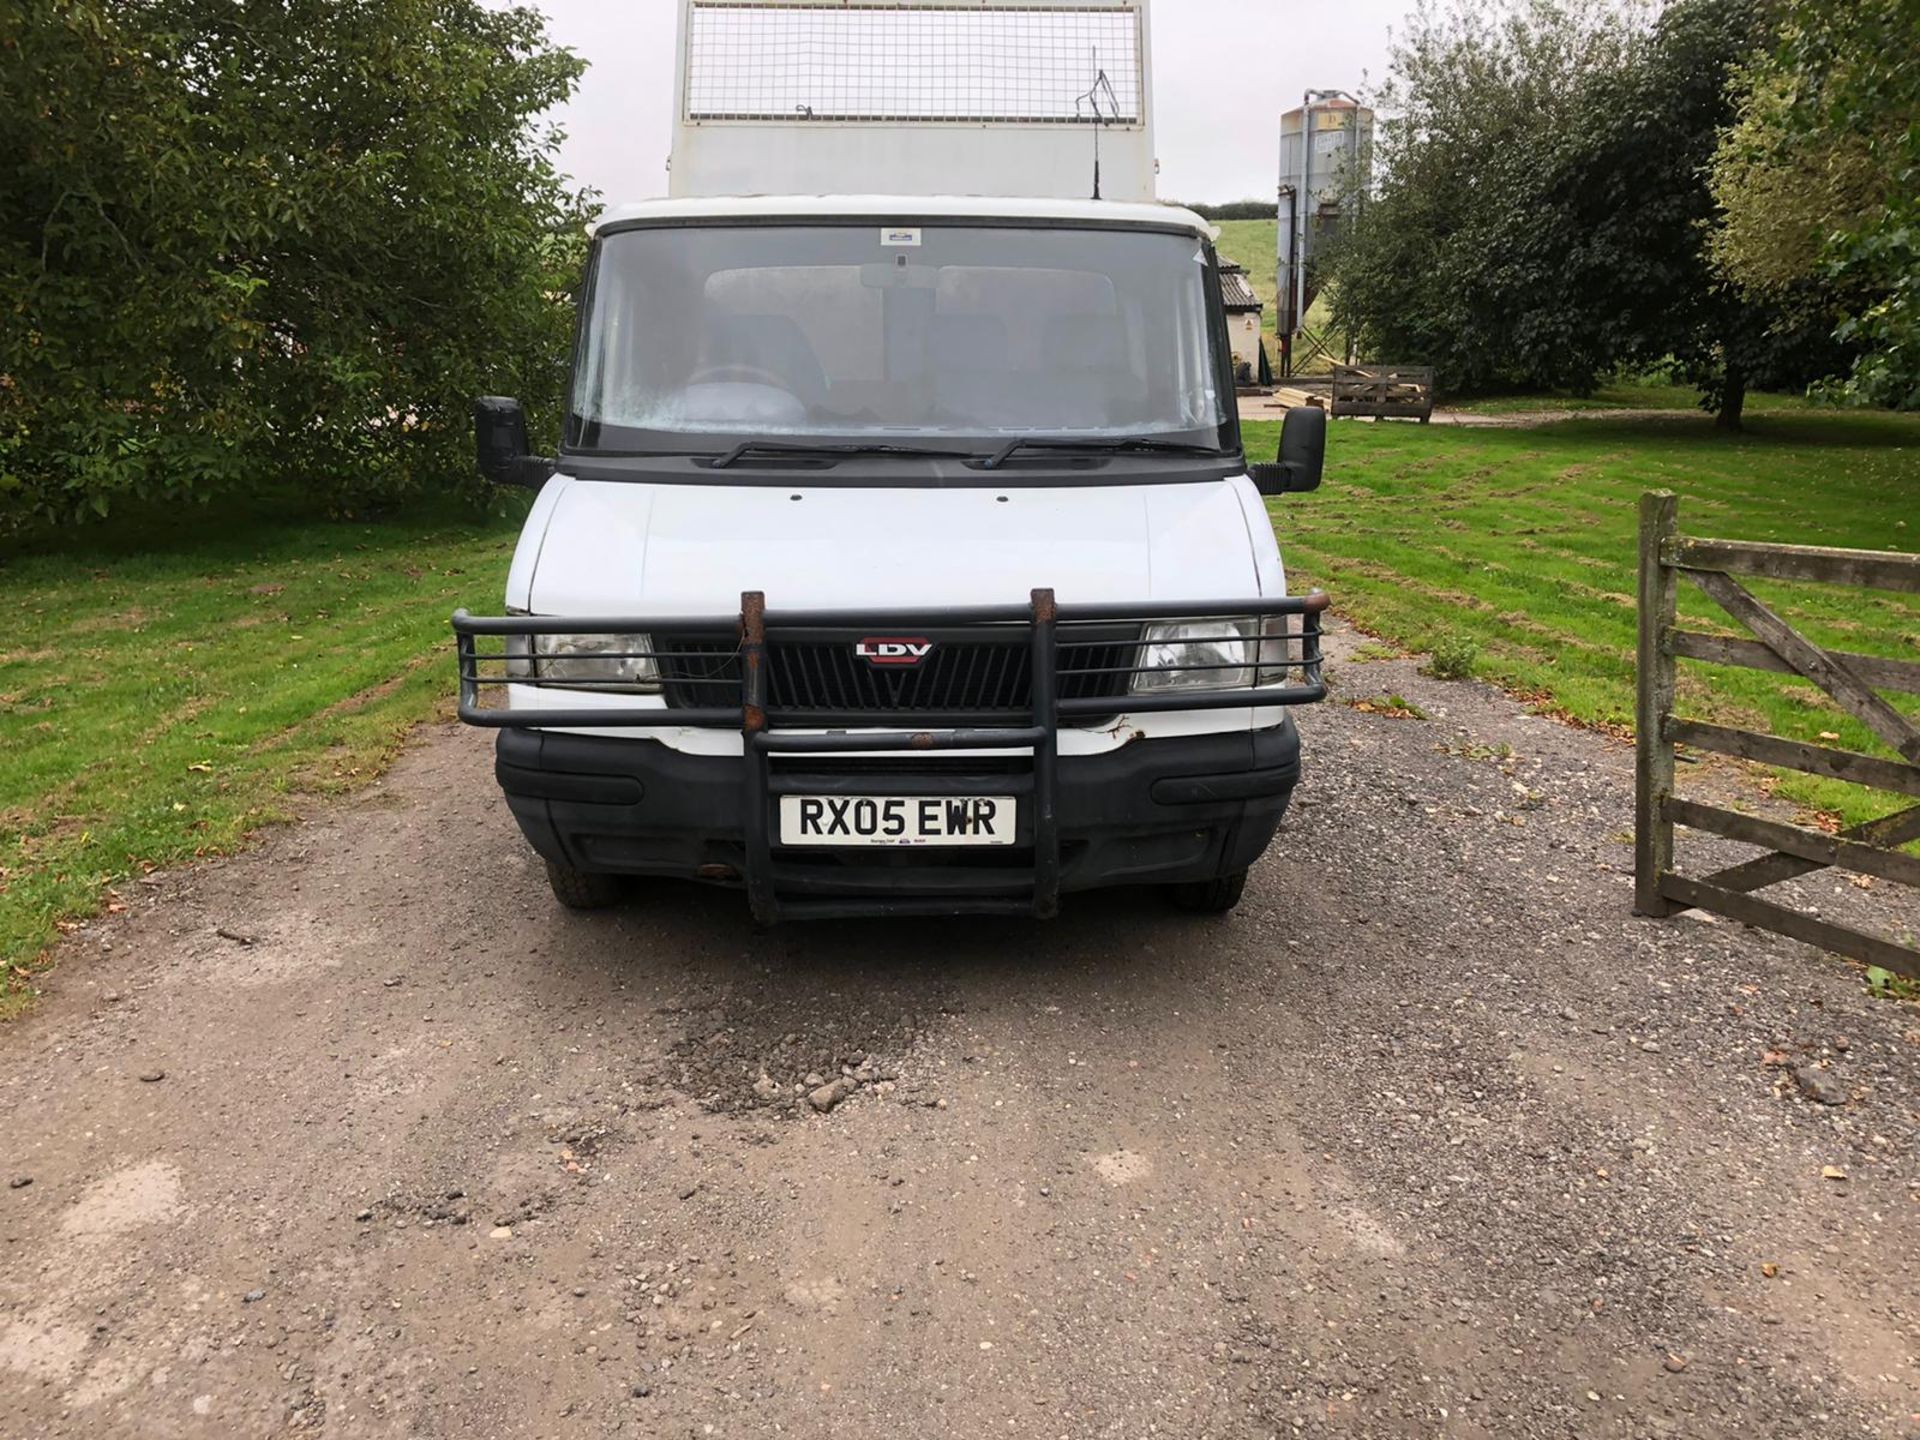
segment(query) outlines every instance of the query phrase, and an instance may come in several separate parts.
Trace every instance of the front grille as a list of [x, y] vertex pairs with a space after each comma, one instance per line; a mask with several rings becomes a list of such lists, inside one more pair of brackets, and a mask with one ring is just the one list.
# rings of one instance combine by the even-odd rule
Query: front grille
[[[934, 649], [915, 666], [879, 666], [856, 654], [857, 637], [769, 637], [768, 711], [775, 722], [858, 723], [864, 716], [909, 716], [918, 721], [995, 722], [1032, 711], [1031, 648], [1024, 630], [1001, 637], [976, 633], [944, 639], [937, 630], [928, 632]], [[1063, 700], [1113, 696], [1118, 714], [1138, 660], [1141, 632], [1139, 626], [1062, 627], [1058, 655], [1058, 694]], [[664, 637], [659, 646], [664, 696], [670, 708], [689, 708], [720, 703], [719, 696], [740, 684], [738, 653], [715, 655], [733, 643], [731, 637]], [[1111, 716], [1078, 720], [1088, 727], [1110, 722]]]

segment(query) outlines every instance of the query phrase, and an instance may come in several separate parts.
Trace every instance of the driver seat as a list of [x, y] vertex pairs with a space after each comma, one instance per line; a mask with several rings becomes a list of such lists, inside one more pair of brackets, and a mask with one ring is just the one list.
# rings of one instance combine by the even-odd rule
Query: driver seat
[[825, 401], [830, 383], [824, 368], [800, 325], [789, 316], [769, 314], [720, 314], [710, 317], [700, 368], [740, 366], [767, 371], [781, 378], [788, 390], [811, 410]]

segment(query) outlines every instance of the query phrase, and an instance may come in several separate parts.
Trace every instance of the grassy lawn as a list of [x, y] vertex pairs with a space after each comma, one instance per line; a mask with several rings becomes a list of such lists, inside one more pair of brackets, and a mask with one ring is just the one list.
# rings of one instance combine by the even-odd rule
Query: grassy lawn
[[0, 554], [9, 607], [9, 633], [0, 652], [0, 1010], [22, 993], [18, 974], [66, 924], [114, 902], [112, 890], [145, 870], [239, 847], [261, 825], [294, 815], [305, 799], [350, 788], [376, 774], [411, 724], [447, 706], [452, 686], [447, 616], [457, 604], [495, 609], [517, 526], [450, 510], [428, 510], [367, 525], [201, 511], [94, 532], [57, 553]]
[[[1275, 525], [1293, 576], [1332, 591], [1338, 611], [1383, 638], [1418, 651], [1455, 636], [1477, 645], [1475, 672], [1584, 723], [1620, 728], [1632, 723], [1634, 678], [1637, 497], [1646, 489], [1669, 488], [1681, 497], [1681, 529], [1694, 535], [1879, 549], [1920, 550], [1920, 417], [1806, 411], [1767, 414], [1765, 406], [1744, 437], [1722, 437], [1707, 417], [1574, 420], [1530, 430], [1335, 422], [1330, 435], [1328, 479], [1319, 493], [1271, 502]], [[1681, 708], [1688, 714], [1811, 741], [1830, 735], [1846, 748], [1889, 755], [1863, 726], [1811, 686], [1782, 676], [1688, 662], [1681, 669]], [[1755, 583], [1750, 587], [1818, 641], [1865, 653], [1920, 660], [1920, 598], [1836, 588]], [[1782, 780], [1781, 791], [1799, 802], [1855, 820], [1897, 808], [1896, 799], [1795, 775]], [[1682, 623], [1732, 635], [1738, 628], [1691, 585], [1682, 584]], [[1247, 426], [1250, 453], [1272, 453], [1280, 426], [1272, 422]], [[1915, 697], [1890, 697], [1910, 712], [1920, 712]]]

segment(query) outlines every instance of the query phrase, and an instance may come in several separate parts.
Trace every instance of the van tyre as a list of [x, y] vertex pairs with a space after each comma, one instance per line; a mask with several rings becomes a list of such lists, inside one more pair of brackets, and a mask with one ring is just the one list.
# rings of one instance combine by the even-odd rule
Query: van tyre
[[1181, 883], [1169, 887], [1170, 898], [1177, 908], [1195, 914], [1224, 914], [1233, 910], [1241, 901], [1247, 884], [1248, 871], [1241, 870], [1206, 881]]
[[545, 864], [553, 896], [563, 905], [572, 910], [600, 910], [611, 906], [619, 900], [621, 891], [619, 878], [612, 875], [582, 872], [550, 861]]

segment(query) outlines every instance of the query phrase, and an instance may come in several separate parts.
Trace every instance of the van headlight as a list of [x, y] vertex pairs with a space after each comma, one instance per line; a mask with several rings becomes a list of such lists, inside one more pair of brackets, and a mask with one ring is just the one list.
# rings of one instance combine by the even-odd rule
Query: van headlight
[[1135, 694], [1162, 694], [1186, 691], [1246, 689], [1282, 683], [1287, 677], [1287, 630], [1282, 616], [1264, 618], [1248, 617], [1171, 622], [1147, 626], [1140, 662], [1143, 671], [1135, 676], [1132, 687]]
[[661, 686], [659, 668], [651, 637], [645, 634], [613, 634], [597, 635], [537, 634], [532, 637], [532, 660], [535, 677], [542, 683], [565, 687], [629, 693], [659, 693]]

